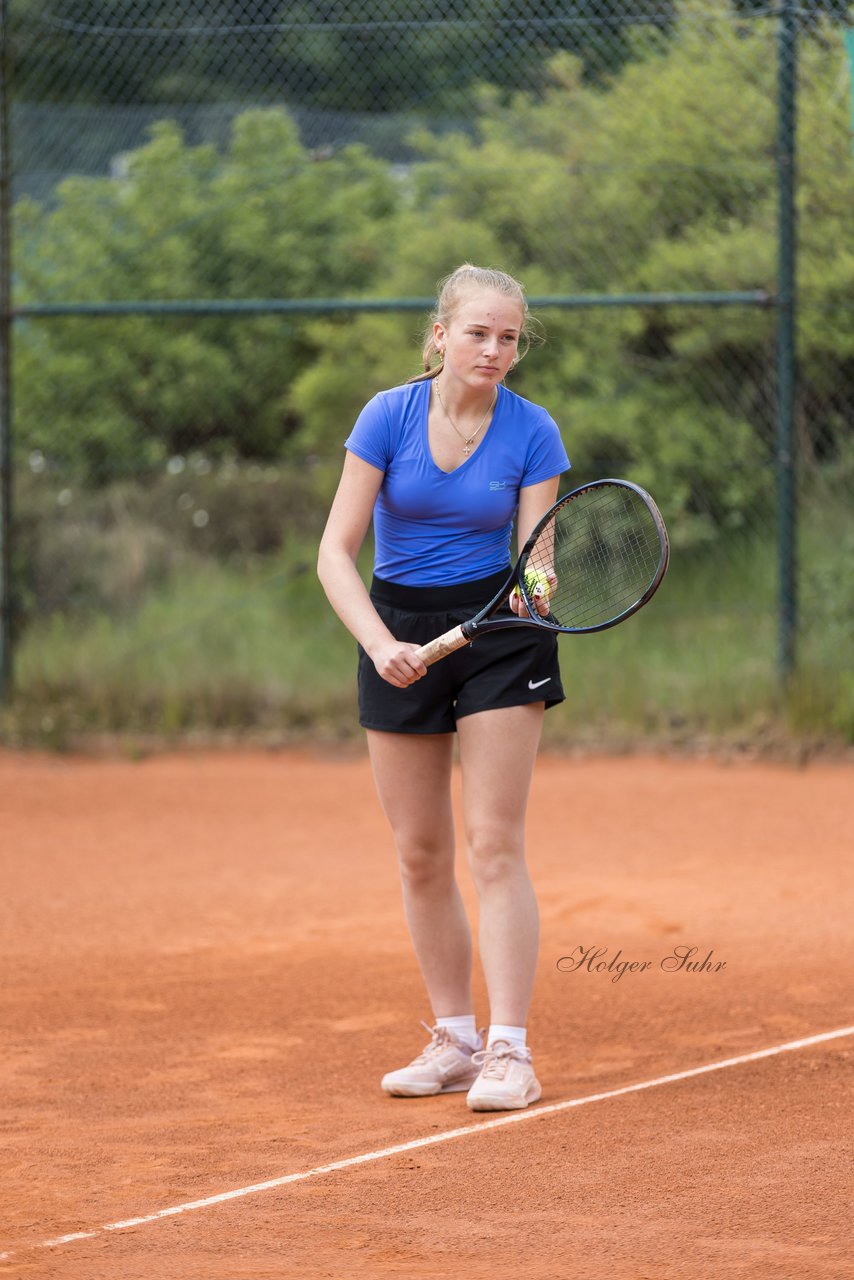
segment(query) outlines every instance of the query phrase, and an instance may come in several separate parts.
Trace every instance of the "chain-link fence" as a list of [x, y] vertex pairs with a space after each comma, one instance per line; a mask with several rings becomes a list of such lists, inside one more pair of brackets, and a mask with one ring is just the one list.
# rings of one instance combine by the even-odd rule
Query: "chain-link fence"
[[[513, 388], [547, 406], [562, 427], [577, 482], [610, 472], [645, 483], [664, 510], [675, 546], [671, 575], [649, 616], [567, 653], [577, 692], [566, 716], [672, 733], [765, 724], [780, 694], [780, 595], [790, 618], [798, 589], [796, 673], [788, 708], [802, 727], [851, 732], [854, 692], [845, 664], [854, 603], [846, 503], [853, 467], [854, 243], [849, 3], [762, 4], [724, 0], [558, 0], [445, 6], [436, 14], [405, 0], [377, 4], [124, 0], [106, 7], [80, 0], [11, 0], [3, 31], [14, 237], [12, 258], [14, 519], [9, 531], [17, 697], [44, 724], [134, 725], [332, 725], [353, 699], [348, 640], [321, 601], [310, 567], [351, 421], [370, 394], [417, 372], [421, 333], [437, 280], [464, 259], [507, 268], [523, 279], [548, 337], [514, 374]], [[795, 174], [797, 285], [785, 304], [786, 180]], [[798, 392], [790, 401], [783, 313], [796, 317]], [[787, 491], [788, 459], [797, 457], [797, 560], [785, 551], [794, 494]], [[799, 137], [794, 168], [785, 145], [789, 118]]]

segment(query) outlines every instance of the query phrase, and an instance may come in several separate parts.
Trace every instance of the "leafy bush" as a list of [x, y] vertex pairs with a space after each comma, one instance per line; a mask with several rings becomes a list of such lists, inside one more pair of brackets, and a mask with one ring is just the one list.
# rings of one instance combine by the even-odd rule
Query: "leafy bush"
[[179, 574], [187, 575], [212, 562], [238, 570], [279, 552], [296, 538], [317, 541], [325, 507], [316, 475], [269, 464], [241, 463], [232, 458], [215, 465], [199, 453], [186, 458], [174, 456], [166, 467], [143, 484], [121, 481], [93, 490], [73, 486], [49, 471], [23, 472], [18, 486], [13, 543], [18, 625], [23, 626], [39, 615], [91, 611], [119, 618], [137, 609], [151, 592], [165, 587]]
[[[150, 144], [129, 155], [123, 178], [72, 178], [60, 184], [54, 209], [23, 200], [17, 209], [21, 300], [166, 300], [306, 296], [368, 289], [389, 243], [389, 220], [398, 191], [389, 169], [356, 146], [319, 161], [301, 146], [296, 125], [283, 111], [249, 111], [237, 120], [229, 149], [221, 157], [212, 146], [187, 147], [173, 123], [156, 126]], [[137, 315], [119, 319], [60, 319], [21, 325], [16, 356], [17, 435], [26, 451], [36, 449], [95, 484], [143, 471], [191, 448], [269, 459], [281, 456], [297, 424], [288, 405], [288, 386], [312, 354], [303, 332], [286, 317], [175, 319]]]
[[[429, 295], [437, 278], [462, 259], [501, 263], [522, 276], [531, 293], [771, 289], [775, 278], [776, 212], [774, 57], [767, 24], [720, 21], [708, 39], [709, 0], [684, 0], [668, 36], [646, 34], [644, 46], [605, 84], [590, 82], [570, 54], [554, 57], [541, 93], [513, 97], [484, 87], [470, 132], [412, 138], [421, 160], [402, 175], [357, 146], [319, 157], [303, 148], [294, 122], [282, 110], [253, 110], [238, 118], [227, 150], [187, 146], [176, 126], [162, 123], [117, 179], [74, 179], [63, 183], [50, 210], [25, 202], [17, 210], [21, 300]], [[35, 448], [90, 486], [162, 467], [171, 455], [199, 448], [211, 459], [225, 456], [338, 465], [342, 443], [359, 408], [372, 393], [418, 370], [418, 320], [409, 312], [322, 318], [51, 320], [21, 325], [17, 350], [17, 437], [22, 455]], [[653, 487], [684, 544], [701, 545], [724, 531], [766, 521], [773, 498], [774, 318], [770, 310], [674, 307], [548, 313], [549, 343], [524, 362], [510, 385], [553, 410], [579, 473], [616, 467]], [[801, 440], [803, 458], [832, 463], [850, 430], [847, 394], [854, 365], [854, 234], [850, 217], [854, 194], [846, 102], [826, 47], [834, 33], [817, 25], [802, 42], [799, 117]]]
[[[483, 90], [474, 135], [417, 137], [422, 156], [399, 216], [392, 266], [382, 292], [429, 294], [438, 275], [462, 258], [499, 262], [522, 276], [532, 294], [643, 291], [773, 290], [776, 270], [775, 67], [768, 27], [721, 22], [711, 43], [703, 20], [710, 6], [688, 0], [679, 8], [684, 21], [614, 77], [605, 91], [584, 81], [581, 65], [565, 54], [552, 60], [550, 86], [540, 97], [518, 95], [508, 104], [492, 89]], [[775, 318], [772, 310], [672, 306], [547, 313], [548, 344], [524, 362], [511, 386], [552, 409], [580, 473], [607, 471], [616, 465], [657, 493], [683, 545], [707, 542], [726, 529], [767, 523], [773, 498]], [[847, 106], [826, 48], [834, 33], [818, 29], [802, 43], [801, 68], [799, 191], [803, 228], [800, 247], [801, 455], [805, 463], [835, 458], [849, 432], [848, 417], [854, 311], [840, 302], [854, 293], [854, 168], [850, 163]], [[330, 451], [368, 393], [413, 371], [416, 354], [400, 319], [369, 316], [345, 325], [328, 320], [311, 328], [321, 355], [298, 374], [290, 400], [303, 424], [297, 442]]]

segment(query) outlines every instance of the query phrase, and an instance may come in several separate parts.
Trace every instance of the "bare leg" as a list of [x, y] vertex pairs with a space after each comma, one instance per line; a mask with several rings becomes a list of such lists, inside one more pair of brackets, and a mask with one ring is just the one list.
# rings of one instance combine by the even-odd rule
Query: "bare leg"
[[450, 785], [453, 750], [453, 734], [421, 735], [394, 734], [370, 730], [366, 733], [379, 800], [392, 828], [399, 858], [405, 911], [413, 943], [435, 1017], [451, 1017], [474, 1012], [471, 985], [472, 953], [471, 931], [454, 873], [455, 838]]
[[479, 948], [490, 1000], [490, 1022], [517, 1026], [525, 1026], [536, 973], [539, 939], [539, 912], [525, 861], [524, 832], [528, 794], [544, 716], [544, 703], [481, 712], [464, 717], [458, 722], [463, 788], [463, 804], [471, 867], [480, 902]]

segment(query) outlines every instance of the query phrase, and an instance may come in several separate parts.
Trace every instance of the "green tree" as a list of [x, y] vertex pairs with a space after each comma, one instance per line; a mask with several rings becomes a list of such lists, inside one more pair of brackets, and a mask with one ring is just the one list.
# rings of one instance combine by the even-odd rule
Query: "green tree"
[[639, 23], [666, 28], [673, 10], [670, 0], [635, 0], [628, 14], [621, 0], [449, 0], [436, 15], [410, 0], [386, 0], [381, 7], [358, 0], [305, 0], [293, 5], [277, 0], [222, 0], [213, 6], [193, 0], [116, 0], [107, 7], [92, 0], [12, 0], [13, 70], [20, 98], [27, 101], [80, 101], [116, 104], [283, 100], [291, 106], [327, 107], [345, 111], [380, 112], [458, 105], [473, 84], [483, 80], [508, 88], [539, 89], [545, 57], [558, 49], [575, 53], [593, 77], [616, 70], [631, 53], [630, 30]]
[[[389, 170], [356, 146], [319, 162], [302, 148], [295, 125], [282, 111], [254, 111], [238, 118], [229, 149], [221, 157], [212, 146], [187, 147], [174, 124], [158, 125], [149, 144], [128, 157], [126, 176], [120, 179], [70, 179], [61, 185], [52, 210], [25, 200], [16, 210], [20, 273], [17, 301], [85, 298], [89, 300], [289, 297], [366, 291], [389, 244], [388, 222], [398, 196]], [[290, 382], [314, 353], [303, 332], [286, 318], [180, 320], [136, 316], [98, 321], [73, 319], [33, 322], [20, 328], [16, 357], [18, 438], [25, 449], [36, 450], [99, 481], [192, 448], [233, 451], [256, 457], [278, 457], [297, 423], [287, 401]]]
[[[549, 89], [540, 96], [518, 95], [505, 104], [494, 89], [482, 90], [475, 136], [418, 136], [423, 162], [414, 169], [409, 204], [400, 211], [394, 285], [430, 294], [436, 278], [465, 257], [494, 261], [520, 273], [532, 294], [774, 289], [776, 250], [774, 28], [766, 24], [733, 24], [728, 5], [686, 0], [674, 34], [626, 65], [605, 91], [586, 82], [580, 63], [563, 54], [551, 62]], [[520, 367], [517, 389], [551, 406], [564, 427], [571, 457], [586, 471], [619, 467], [656, 489], [688, 542], [713, 538], [719, 528], [748, 526], [771, 498], [773, 483], [773, 314], [744, 308], [671, 308], [548, 313], [549, 344]], [[821, 29], [803, 43], [800, 94], [801, 331], [803, 404], [815, 410], [801, 419], [805, 450], [834, 453], [846, 429], [838, 401], [850, 367], [854, 312], [844, 301], [854, 289], [853, 170], [848, 152], [847, 104], [835, 88], [837, 69], [825, 53], [834, 31]], [[360, 380], [347, 349], [361, 349], [362, 320], [336, 342], [327, 331], [328, 354], [297, 379], [291, 398], [316, 448], [358, 409]], [[394, 350], [399, 379], [409, 372], [398, 325], [385, 324], [386, 343], [375, 319], [358, 368], [368, 391], [389, 374], [387, 353]]]
[[[473, 133], [414, 136], [421, 160], [403, 174], [354, 147], [320, 158], [304, 150], [295, 123], [282, 111], [252, 111], [239, 118], [228, 148], [188, 147], [174, 125], [159, 126], [148, 145], [130, 155], [122, 179], [68, 180], [50, 210], [25, 201], [18, 210], [19, 300], [361, 295], [366, 297], [431, 296], [437, 279], [466, 258], [518, 271], [532, 294], [774, 288], [776, 246], [774, 27], [764, 23], [732, 23], [728, 4], [685, 0], [676, 30], [645, 45], [606, 86], [587, 81], [580, 61], [563, 54], [550, 61], [545, 91], [506, 98], [495, 88], [480, 89]], [[56, 321], [20, 326], [17, 347], [19, 443], [100, 479], [147, 466], [190, 447], [264, 457], [340, 459], [341, 444], [367, 396], [417, 371], [421, 317], [408, 313], [321, 319]], [[721, 528], [748, 526], [771, 495], [773, 455], [773, 313], [754, 309], [672, 307], [547, 313], [549, 343], [522, 364], [512, 386], [553, 408], [579, 472], [620, 468], [655, 488], [687, 540], [704, 541]], [[826, 54], [836, 30], [819, 26], [802, 44], [799, 108], [800, 329], [803, 456], [835, 459], [851, 432], [845, 395], [854, 365], [854, 237], [850, 217], [854, 187], [846, 98], [838, 91], [837, 66]]]

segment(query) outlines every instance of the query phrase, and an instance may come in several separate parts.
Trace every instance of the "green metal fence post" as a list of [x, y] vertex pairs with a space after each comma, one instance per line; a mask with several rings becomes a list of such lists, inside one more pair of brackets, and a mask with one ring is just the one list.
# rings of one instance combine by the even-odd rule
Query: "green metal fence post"
[[797, 12], [794, 0], [781, 0], [778, 46], [778, 130], [777, 149], [778, 197], [777, 440], [779, 583], [779, 671], [782, 683], [786, 683], [795, 670], [795, 649], [797, 622], [796, 542], [796, 461], [795, 408], [797, 366], [796, 359], [796, 234], [795, 177], [797, 62]]
[[9, 120], [9, 91], [8, 0], [0, 0], [0, 702], [5, 701], [11, 689], [12, 667], [11, 505], [12, 501], [11, 418], [12, 407], [11, 380], [12, 313], [11, 308], [11, 166]]

